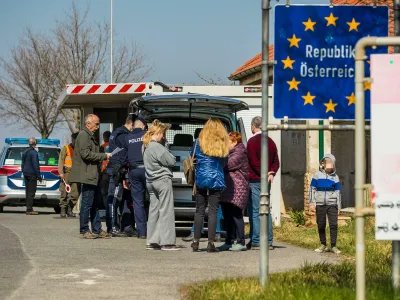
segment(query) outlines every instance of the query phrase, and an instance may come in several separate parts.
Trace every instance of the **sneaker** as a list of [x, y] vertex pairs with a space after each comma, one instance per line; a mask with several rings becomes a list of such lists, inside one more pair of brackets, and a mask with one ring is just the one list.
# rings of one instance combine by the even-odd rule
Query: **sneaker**
[[39, 213], [35, 211], [26, 211], [26, 215], [39, 215]]
[[250, 244], [250, 249], [253, 250], [260, 250], [260, 245], [258, 244]]
[[332, 247], [331, 251], [336, 254], [340, 254], [341, 252], [336, 246], [334, 247]]
[[161, 248], [161, 246], [159, 244], [153, 243], [151, 244], [146, 245], [146, 250], [160, 250]]
[[110, 239], [112, 236], [113, 235], [104, 231], [102, 231], [96, 235], [98, 235], [98, 238], [106, 239]]
[[328, 250], [328, 249], [325, 245], [321, 245], [319, 248], [315, 249], [315, 252], [322, 253], [327, 252]]
[[234, 246], [231, 244], [226, 244], [226, 243], [222, 245], [218, 247], [217, 247], [219, 251], [227, 251], [232, 250], [230, 249]]
[[246, 251], [247, 249], [248, 248], [244, 245], [240, 244], [234, 244], [234, 246], [233, 244], [229, 250], [230, 251]]
[[273, 245], [269, 245], [269, 250], [274, 250], [274, 246]]
[[194, 238], [194, 232], [191, 232], [189, 236], [182, 238], [183, 241], [187, 242], [191, 242]]
[[97, 239], [98, 235], [94, 234], [89, 231], [88, 231], [84, 233], [82, 233], [80, 234], [80, 238], [85, 239]]
[[161, 245], [161, 250], [166, 251], [178, 251], [182, 248], [175, 246], [177, 245], [163, 245], [162, 247]]

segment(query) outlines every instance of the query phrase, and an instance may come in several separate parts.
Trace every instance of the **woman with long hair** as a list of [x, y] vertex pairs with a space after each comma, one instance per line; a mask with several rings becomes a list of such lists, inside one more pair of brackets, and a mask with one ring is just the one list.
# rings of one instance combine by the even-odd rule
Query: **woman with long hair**
[[[247, 205], [249, 194], [248, 171], [248, 165], [247, 152], [246, 148], [242, 142], [242, 136], [237, 132], [231, 132], [229, 135], [229, 149], [230, 149], [224, 175], [226, 188], [222, 194], [221, 199], [221, 205], [224, 216], [226, 231], [227, 234], [225, 244], [218, 248], [220, 250], [243, 251], [247, 250], [245, 243], [245, 238], [243, 212]], [[236, 244], [233, 243], [236, 239]]]
[[219, 252], [214, 244], [216, 232], [217, 212], [219, 202], [221, 194], [225, 187], [224, 178], [224, 167], [226, 158], [229, 153], [228, 145], [229, 137], [227, 132], [221, 121], [217, 119], [211, 119], [207, 121], [196, 142], [193, 150], [195, 154], [196, 172], [196, 210], [194, 226], [194, 239], [191, 247], [196, 253], [199, 249], [199, 242], [201, 235], [202, 223], [207, 205], [208, 205], [208, 241], [207, 252]]
[[162, 143], [164, 139], [168, 126], [159, 122], [158, 120], [154, 120], [152, 125], [143, 138], [144, 152], [143, 156], [146, 173], [146, 183], [150, 198], [149, 214], [147, 228], [147, 245], [146, 249], [151, 250], [157, 249], [166, 250], [180, 250], [176, 245], [175, 217], [174, 212], [174, 202], [172, 182], [173, 175], [171, 168], [175, 165], [176, 159], [167, 149]]

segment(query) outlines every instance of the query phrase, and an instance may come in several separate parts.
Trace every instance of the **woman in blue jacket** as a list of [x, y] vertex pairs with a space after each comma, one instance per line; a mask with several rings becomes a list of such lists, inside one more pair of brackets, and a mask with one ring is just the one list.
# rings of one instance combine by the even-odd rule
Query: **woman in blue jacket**
[[216, 232], [217, 214], [218, 206], [221, 194], [225, 187], [224, 176], [224, 167], [226, 159], [229, 153], [228, 143], [229, 139], [228, 133], [222, 123], [217, 119], [210, 119], [205, 125], [196, 143], [194, 148], [196, 168], [196, 211], [194, 225], [194, 239], [191, 248], [196, 252], [199, 248], [199, 242], [201, 235], [202, 224], [206, 208], [208, 204], [208, 241], [207, 252], [216, 252], [218, 251], [214, 244]]

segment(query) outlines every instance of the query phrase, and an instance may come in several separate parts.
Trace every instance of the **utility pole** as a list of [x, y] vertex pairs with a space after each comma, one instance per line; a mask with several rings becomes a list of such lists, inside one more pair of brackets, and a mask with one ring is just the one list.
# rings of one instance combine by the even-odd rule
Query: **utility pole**
[[[400, 289], [400, 241], [392, 241], [392, 285], [395, 290], [399, 291]], [[394, 0], [393, 2], [394, 18], [394, 36], [400, 36], [400, 0]], [[394, 49], [395, 54], [396, 53], [400, 53], [400, 47], [396, 46]]]
[[110, 42], [110, 83], [113, 83], [113, 0], [110, 0], [111, 8], [110, 25], [110, 35], [111, 33]]
[[269, 57], [269, 24], [270, 0], [262, 0], [262, 82], [261, 80], [262, 88], [262, 140], [261, 163], [261, 182], [260, 205], [260, 284], [264, 287], [268, 284], [269, 266], [268, 223], [269, 225], [268, 218], [270, 218], [270, 196], [268, 193], [268, 132], [269, 102], [269, 67], [268, 63]]

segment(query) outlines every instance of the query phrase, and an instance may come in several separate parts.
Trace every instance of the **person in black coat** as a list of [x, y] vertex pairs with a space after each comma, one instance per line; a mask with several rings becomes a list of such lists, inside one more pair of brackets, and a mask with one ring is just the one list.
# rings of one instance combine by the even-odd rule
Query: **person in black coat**
[[38, 152], [35, 149], [37, 142], [35, 138], [29, 138], [29, 148], [24, 151], [22, 155], [22, 163], [21, 167], [25, 181], [26, 201], [26, 215], [38, 215], [38, 212], [33, 211], [33, 200], [34, 200], [37, 187], [37, 181], [41, 182], [42, 180], [40, 172]]

